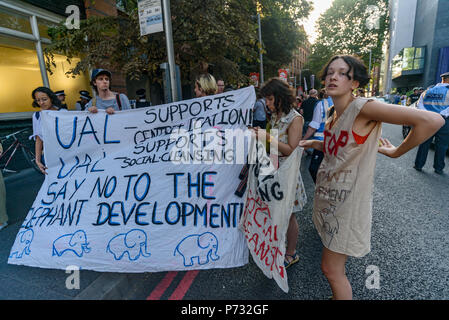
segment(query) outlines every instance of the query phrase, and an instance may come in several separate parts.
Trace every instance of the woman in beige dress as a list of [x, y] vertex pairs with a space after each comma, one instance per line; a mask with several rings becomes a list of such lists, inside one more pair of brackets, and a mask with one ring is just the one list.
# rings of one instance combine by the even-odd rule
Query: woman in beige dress
[[[313, 213], [313, 221], [323, 244], [322, 261], [321, 268], [331, 287], [334, 299], [352, 299], [352, 288], [345, 274], [345, 267], [347, 256], [361, 257], [370, 252], [372, 198], [373, 179], [377, 152], [392, 158], [397, 158], [428, 139], [444, 124], [443, 118], [435, 113], [409, 108], [400, 108], [373, 100], [353, 96], [352, 92], [359, 87], [365, 87], [369, 81], [367, 69], [361, 60], [352, 56], [334, 56], [324, 68], [322, 75], [327, 94], [333, 99], [335, 111], [329, 118], [325, 126], [324, 141], [312, 140], [303, 140], [299, 145], [305, 148], [311, 147], [324, 152], [324, 158], [317, 174]], [[388, 140], [381, 138], [381, 122], [402, 125], [407, 125], [413, 128], [408, 137], [396, 148]]]
[[[304, 122], [303, 117], [293, 108], [296, 100], [293, 89], [284, 81], [274, 78], [266, 82], [262, 87], [260, 91], [260, 95], [265, 98], [266, 104], [271, 113], [271, 130], [276, 129], [277, 133], [276, 139], [264, 130], [259, 128], [253, 128], [261, 139], [265, 139], [271, 143], [271, 155], [278, 158], [276, 165], [280, 166], [297, 147], [302, 136], [302, 129]], [[287, 243], [284, 266], [288, 268], [299, 261], [296, 248], [299, 232], [299, 227], [295, 215], [291, 214], [287, 231]], [[302, 179], [300, 172], [298, 172], [298, 183], [296, 187], [296, 196], [292, 212], [298, 212], [302, 210], [307, 200]]]

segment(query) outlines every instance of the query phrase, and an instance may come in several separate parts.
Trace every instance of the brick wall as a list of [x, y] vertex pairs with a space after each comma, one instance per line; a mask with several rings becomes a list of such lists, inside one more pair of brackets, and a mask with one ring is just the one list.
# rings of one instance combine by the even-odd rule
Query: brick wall
[[[88, 18], [92, 16], [117, 16], [118, 14], [116, 3], [116, 0], [85, 0], [84, 3], [86, 10], [86, 15]], [[114, 70], [110, 70], [112, 73], [112, 83], [111, 87], [112, 91], [123, 93], [127, 94], [126, 89], [126, 77], [121, 72]], [[103, 66], [96, 66], [97, 68], [101, 68]]]
[[85, 0], [84, 2], [86, 10], [86, 15], [88, 18], [92, 16], [117, 16], [117, 12], [116, 1], [114, 0]]

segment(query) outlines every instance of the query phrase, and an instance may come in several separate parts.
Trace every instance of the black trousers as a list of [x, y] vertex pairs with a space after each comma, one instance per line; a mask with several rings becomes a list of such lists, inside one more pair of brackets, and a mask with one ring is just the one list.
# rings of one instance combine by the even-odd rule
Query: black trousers
[[316, 182], [316, 178], [318, 170], [322, 161], [324, 157], [324, 153], [322, 151], [314, 150], [313, 152], [311, 161], [309, 165], [309, 171], [311, 175], [314, 182], [315, 184]]
[[253, 120], [253, 127], [260, 127], [262, 129], [266, 129], [266, 125], [267, 121], [266, 120], [262, 121], [258, 120]]

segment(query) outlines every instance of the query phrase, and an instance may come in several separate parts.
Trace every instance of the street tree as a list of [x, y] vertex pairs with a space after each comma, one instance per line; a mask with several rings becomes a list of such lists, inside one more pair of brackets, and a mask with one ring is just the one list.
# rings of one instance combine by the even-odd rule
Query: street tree
[[[307, 15], [311, 4], [306, 0], [288, 0], [284, 1], [270, 0], [210, 0], [206, 3], [201, 0], [182, 1], [178, 0], [171, 0], [171, 8], [175, 62], [180, 66], [183, 83], [191, 83], [194, 75], [211, 69], [229, 82], [246, 82], [248, 74], [243, 66], [258, 65], [258, 41], [257, 22], [252, 18], [257, 12], [257, 6], [265, 12], [265, 21], [277, 21], [276, 26], [281, 30], [271, 30], [266, 24], [267, 34], [266, 41], [268, 49], [272, 52], [270, 35], [280, 38], [282, 29], [288, 33], [288, 43], [281, 43], [277, 51], [289, 50], [290, 43], [299, 39], [298, 35], [294, 28], [294, 21]], [[54, 54], [62, 54], [68, 57], [69, 63], [73, 57], [79, 57], [80, 61], [67, 71], [67, 75], [74, 76], [89, 68], [102, 67], [120, 71], [132, 79], [138, 79], [144, 74], [154, 81], [161, 81], [159, 65], [167, 60], [165, 34], [161, 32], [141, 37], [136, 0], [122, 0], [121, 3], [126, 12], [114, 17], [97, 17], [93, 16], [81, 21], [79, 29], [68, 29], [63, 25], [51, 28], [49, 32], [53, 42], [45, 49], [47, 68], [51, 73], [55, 65]], [[278, 64], [286, 59], [289, 55], [283, 52], [278, 60], [273, 59], [273, 64]]]
[[319, 17], [317, 24], [317, 30], [318, 36], [316, 41], [312, 47], [312, 52], [308, 62], [308, 68], [318, 73], [326, 63], [333, 55], [340, 54], [352, 54], [360, 56], [367, 66], [369, 65], [371, 50], [371, 55], [372, 67], [379, 66], [382, 59], [383, 47], [389, 28], [388, 0], [335, 0], [330, 8]]

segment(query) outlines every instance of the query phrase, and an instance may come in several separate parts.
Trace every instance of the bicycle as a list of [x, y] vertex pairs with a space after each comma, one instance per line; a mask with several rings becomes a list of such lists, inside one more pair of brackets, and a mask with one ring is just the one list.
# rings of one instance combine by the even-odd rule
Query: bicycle
[[7, 154], [10, 152], [9, 158], [7, 159], [5, 164], [0, 165], [0, 169], [1, 169], [3, 173], [15, 173], [19, 171], [8, 169], [8, 166], [19, 148], [21, 150], [28, 165], [40, 173], [41, 172], [35, 161], [35, 156], [33, 152], [17, 138], [17, 135], [30, 129], [27, 128], [21, 130], [2, 137], [0, 137], [0, 144], [9, 139], [13, 137], [14, 141], [5, 151], [1, 153], [0, 158], [0, 162], [2, 162], [2, 159], [6, 158]]

